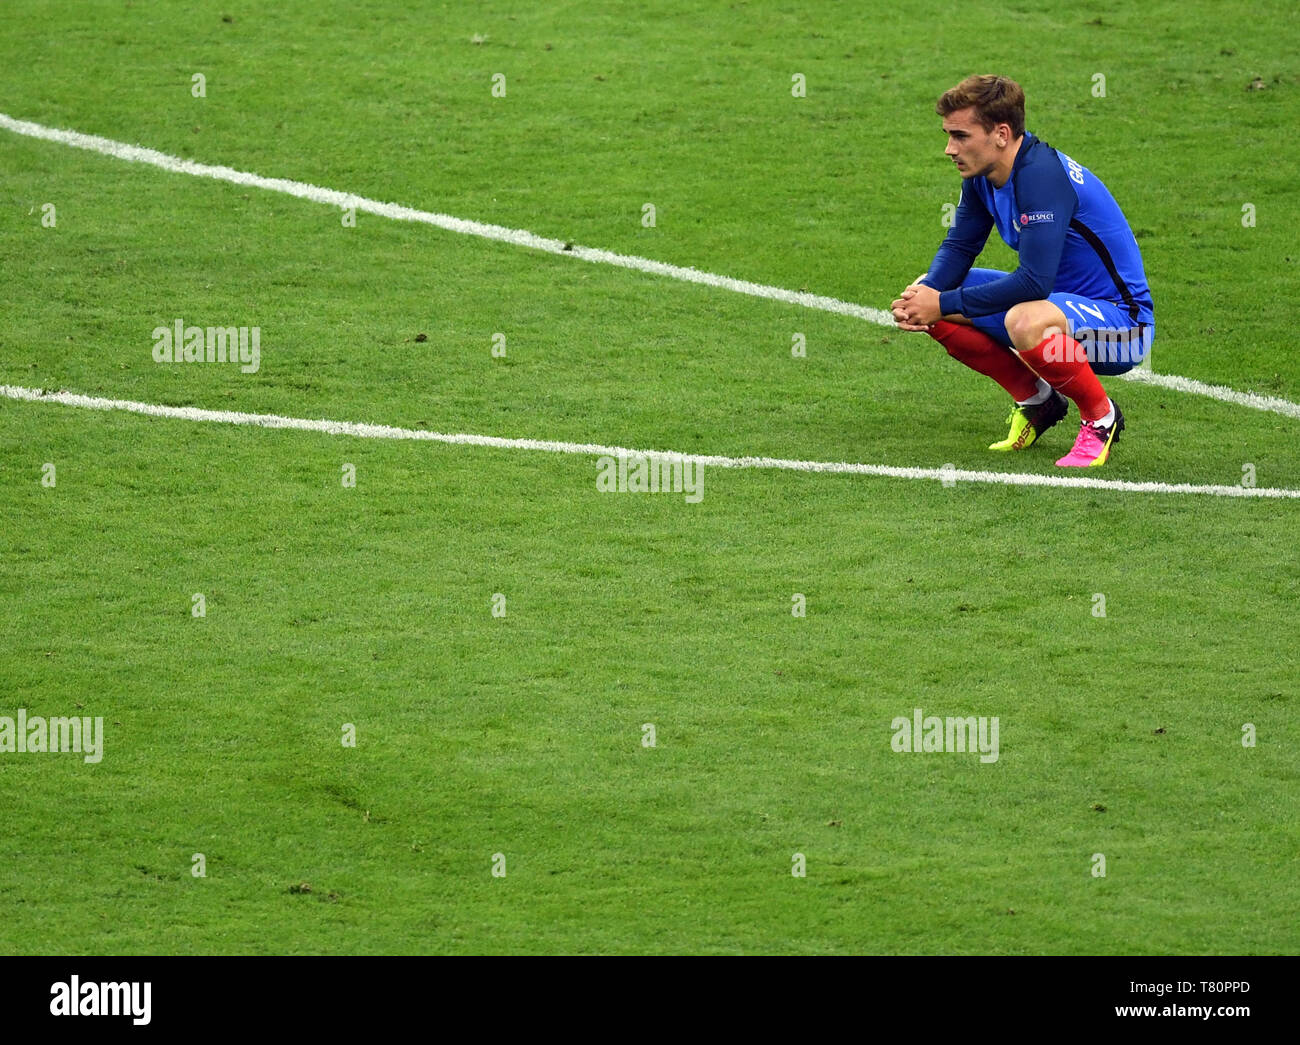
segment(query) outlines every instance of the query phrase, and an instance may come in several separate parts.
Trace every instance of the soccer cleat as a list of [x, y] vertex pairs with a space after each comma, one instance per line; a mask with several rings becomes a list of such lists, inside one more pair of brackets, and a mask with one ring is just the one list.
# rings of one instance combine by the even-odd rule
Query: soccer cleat
[[1112, 424], [1107, 427], [1084, 421], [1081, 425], [1079, 434], [1071, 452], [1057, 461], [1057, 465], [1063, 467], [1099, 467], [1107, 462], [1112, 444], [1118, 441], [1119, 435], [1125, 428], [1124, 416], [1116, 403], [1111, 399], [1111, 404], [1115, 412], [1115, 418]]
[[1011, 427], [1008, 436], [1002, 441], [990, 445], [989, 449], [996, 451], [1013, 451], [1025, 449], [1034, 443], [1041, 435], [1067, 415], [1069, 402], [1059, 393], [1053, 390], [1043, 403], [1031, 406], [1015, 405], [1007, 419]]

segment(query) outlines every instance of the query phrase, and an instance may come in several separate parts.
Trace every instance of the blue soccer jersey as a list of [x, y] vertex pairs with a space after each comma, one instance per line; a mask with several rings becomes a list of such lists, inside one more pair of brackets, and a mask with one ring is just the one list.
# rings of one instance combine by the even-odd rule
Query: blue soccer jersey
[[[940, 291], [940, 307], [944, 315], [958, 313], [972, 319], [1001, 313], [1021, 302], [1046, 299], [1055, 292], [1114, 304], [1133, 326], [1154, 323], [1153, 305], [1138, 245], [1122, 211], [1103, 183], [1085, 168], [1026, 131], [1007, 183], [998, 189], [984, 176], [965, 179], [954, 221], [922, 282]], [[1019, 254], [1019, 268], [1004, 277], [962, 285], [995, 224], [1002, 239]]]

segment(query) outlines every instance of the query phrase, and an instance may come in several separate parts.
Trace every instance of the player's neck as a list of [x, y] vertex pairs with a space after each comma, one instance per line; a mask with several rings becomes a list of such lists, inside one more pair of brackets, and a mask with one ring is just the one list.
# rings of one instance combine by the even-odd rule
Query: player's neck
[[1002, 188], [1010, 178], [1018, 153], [1024, 141], [1024, 134], [1009, 145], [1002, 157], [988, 176], [989, 181], [998, 189]]

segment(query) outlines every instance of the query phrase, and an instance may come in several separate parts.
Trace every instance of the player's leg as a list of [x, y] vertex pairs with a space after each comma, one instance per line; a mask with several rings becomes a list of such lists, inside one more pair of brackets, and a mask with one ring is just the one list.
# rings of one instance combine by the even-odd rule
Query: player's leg
[[[963, 316], [946, 316], [931, 327], [930, 334], [956, 360], [997, 382], [1015, 401], [1007, 421], [1011, 428], [1005, 439], [990, 446], [991, 450], [1006, 451], [1025, 449], [1064, 416], [1067, 408], [1064, 399], [1054, 393], [1046, 382], [1040, 380], [1010, 347], [1003, 314], [973, 319]], [[1002, 277], [1007, 274], [997, 270], [974, 268], [961, 286], [976, 286]]]
[[[1017, 400], [1034, 396], [1038, 391], [1036, 377], [1011, 350], [1001, 321], [995, 317], [983, 317], [979, 320], [971, 320], [964, 316], [946, 316], [931, 326], [930, 335], [956, 359], [972, 369], [992, 378]], [[962, 284], [962, 288], [980, 285], [1007, 275], [997, 270], [973, 268]]]
[[1021, 359], [1058, 392], [1074, 401], [1078, 407], [1082, 421], [1078, 437], [1072, 451], [1056, 462], [1062, 467], [1093, 467], [1105, 464], [1112, 446], [1125, 426], [1123, 415], [1104, 390], [1094, 371], [1088, 349], [1071, 335], [1078, 329], [1073, 318], [1066, 316], [1063, 305], [1084, 316], [1089, 305], [1096, 317], [1104, 320], [1107, 316], [1094, 301], [1055, 293], [1050, 299], [1021, 303], [1008, 310], [1006, 317], [1007, 332]]

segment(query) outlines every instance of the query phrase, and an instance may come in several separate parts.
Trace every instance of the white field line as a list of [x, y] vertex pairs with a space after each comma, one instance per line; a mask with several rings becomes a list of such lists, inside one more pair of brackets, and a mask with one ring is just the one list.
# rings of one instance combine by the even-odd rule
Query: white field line
[[99, 153], [126, 161], [151, 165], [170, 172], [188, 174], [281, 193], [345, 209], [350, 208], [391, 219], [424, 223], [456, 232], [597, 263], [602, 263], [854, 317], [889, 326], [895, 325], [888, 312], [817, 295], [758, 284], [638, 257], [575, 245], [562, 240], [542, 237], [530, 232], [382, 202], [297, 181], [267, 177], [222, 166], [209, 165], [182, 159], [152, 149], [76, 132], [50, 128], [0, 113], [0, 128], [21, 134]]
[[[187, 174], [277, 192], [319, 203], [366, 212], [394, 220], [421, 222], [453, 232], [489, 239], [595, 263], [611, 265], [856, 318], [887, 327], [895, 326], [889, 312], [829, 297], [764, 285], [629, 255], [575, 245], [562, 240], [542, 237], [530, 232], [382, 202], [315, 185], [186, 160], [147, 148], [73, 131], [55, 129], [0, 113], [0, 127], [18, 134], [80, 148], [130, 162], [148, 164], [170, 172]], [[1132, 380], [1300, 419], [1300, 404], [1274, 397], [1259, 396], [1176, 376], [1135, 370], [1124, 376]]]
[[598, 444], [496, 437], [472, 434], [449, 434], [372, 424], [151, 404], [14, 386], [0, 385], [0, 397], [23, 401], [47, 403], [102, 410], [118, 410], [155, 417], [294, 430], [377, 439], [429, 441], [439, 443], [581, 455], [637, 455], [693, 462], [716, 468], [749, 468], [875, 476], [906, 479], [1114, 491], [1128, 493], [1192, 494], [1241, 498], [1300, 499], [1300, 490], [1293, 489], [1110, 480], [1089, 477], [959, 470], [952, 468], [920, 468], [852, 463], [673, 453], [660, 450], [639, 450]]
[[1223, 386], [1207, 384], [1197, 380], [1174, 375], [1158, 374], [1138, 367], [1121, 376], [1130, 381], [1149, 384], [1177, 391], [1204, 396], [1229, 403], [1300, 419], [1300, 404], [1280, 398], [1239, 391]]

